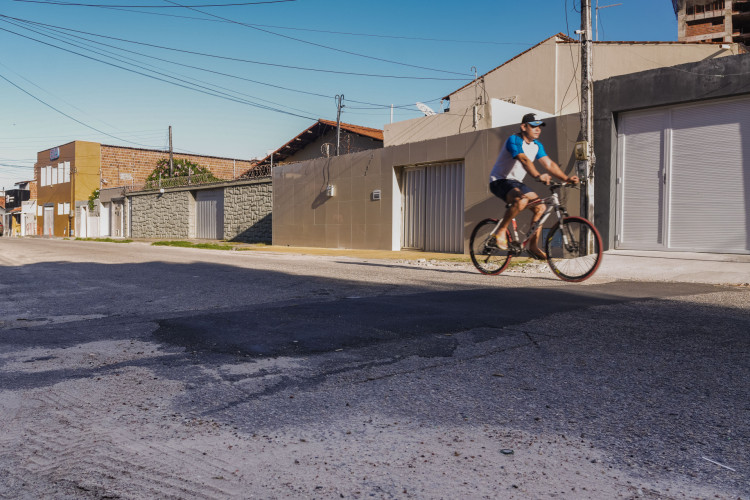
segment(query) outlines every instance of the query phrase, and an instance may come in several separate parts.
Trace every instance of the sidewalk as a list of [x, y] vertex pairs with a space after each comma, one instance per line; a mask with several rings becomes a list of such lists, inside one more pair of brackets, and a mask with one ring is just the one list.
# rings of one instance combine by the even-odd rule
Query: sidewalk
[[[595, 275], [600, 278], [631, 280], [687, 282], [742, 285], [750, 286], [750, 254], [715, 254], [711, 253], [610, 250], [605, 252], [601, 266]], [[192, 243], [213, 243], [225, 246], [231, 246], [233, 250], [312, 255], [380, 260], [429, 261], [471, 264], [469, 254], [452, 254], [403, 250], [399, 251], [319, 248], [309, 247], [294, 247], [237, 243], [209, 240], [188, 240]], [[142, 243], [151, 243], [161, 240], [153, 239], [136, 239]]]
[[[750, 285], [750, 255], [678, 252], [609, 250], [605, 252], [601, 266], [595, 276], [626, 280], [665, 281], [745, 285]], [[417, 260], [452, 262], [464, 262], [470, 265], [469, 255], [406, 251], [364, 250], [266, 246], [252, 248], [253, 250], [280, 253], [296, 253], [309, 255], [344, 256], [363, 259], [394, 260]]]
[[691, 282], [725, 284], [750, 285], [750, 255], [677, 252], [610, 250], [605, 253], [603, 262], [597, 274], [619, 279]]

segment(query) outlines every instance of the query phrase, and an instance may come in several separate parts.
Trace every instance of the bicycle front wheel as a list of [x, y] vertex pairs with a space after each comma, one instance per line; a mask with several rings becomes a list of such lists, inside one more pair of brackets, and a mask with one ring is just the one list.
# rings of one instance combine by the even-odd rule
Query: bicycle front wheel
[[[511, 254], [506, 250], [500, 250], [494, 243], [494, 238], [491, 233], [498, 224], [498, 220], [494, 219], [485, 219], [477, 224], [471, 235], [470, 244], [470, 253], [471, 259], [474, 265], [481, 273], [489, 275], [496, 275], [502, 272], [508, 265], [511, 259]], [[510, 241], [510, 233], [508, 232], [508, 241]]]
[[582, 217], [566, 217], [551, 229], [546, 238], [545, 246], [549, 266], [558, 277], [566, 281], [575, 282], [583, 281], [593, 275], [601, 263], [602, 259], [602, 242], [599, 233], [592, 223]]

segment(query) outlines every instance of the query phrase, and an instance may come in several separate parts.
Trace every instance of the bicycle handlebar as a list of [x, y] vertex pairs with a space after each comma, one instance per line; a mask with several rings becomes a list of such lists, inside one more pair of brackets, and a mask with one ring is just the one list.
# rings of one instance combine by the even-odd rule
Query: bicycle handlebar
[[580, 186], [581, 182], [577, 183], [567, 182], [562, 182], [552, 181], [548, 184], [538, 180], [536, 181], [544, 184], [551, 189], [555, 189], [565, 187], [576, 187]]

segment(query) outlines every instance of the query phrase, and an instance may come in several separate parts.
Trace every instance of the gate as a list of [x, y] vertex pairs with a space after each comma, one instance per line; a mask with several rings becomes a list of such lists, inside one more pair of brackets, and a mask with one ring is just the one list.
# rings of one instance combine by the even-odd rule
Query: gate
[[223, 231], [224, 193], [222, 188], [217, 190], [202, 190], [196, 192], [196, 237], [199, 239], [208, 239], [219, 240], [223, 239]]
[[439, 164], [409, 167], [404, 170], [402, 181], [403, 216], [402, 225], [402, 248], [451, 253], [463, 253], [464, 203], [464, 162], [448, 162]]

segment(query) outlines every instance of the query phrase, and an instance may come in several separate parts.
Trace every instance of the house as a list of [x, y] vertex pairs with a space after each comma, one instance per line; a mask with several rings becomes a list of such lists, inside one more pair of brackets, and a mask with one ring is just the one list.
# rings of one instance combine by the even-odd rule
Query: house
[[750, 54], [744, 54], [614, 77], [596, 83], [594, 112], [596, 167], [595, 219], [607, 247], [624, 250], [647, 250], [750, 254], [750, 77]]
[[[337, 122], [320, 119], [318, 121], [258, 162], [256, 167], [274, 166], [324, 157], [336, 156], [337, 132]], [[348, 154], [383, 147], [383, 134], [382, 130], [340, 122], [339, 154]]]
[[[169, 157], [168, 151], [113, 146], [83, 141], [75, 141], [39, 152], [35, 166], [35, 177], [38, 182], [38, 216], [41, 221], [38, 225], [38, 233], [47, 236], [109, 236], [117, 226], [122, 232], [123, 202], [123, 188], [135, 189], [143, 186], [159, 161]], [[175, 153], [173, 158], [189, 160], [207, 168], [216, 178], [228, 180], [235, 178], [255, 163], [247, 160], [187, 154]], [[119, 194], [97, 203], [93, 215], [89, 209], [89, 199], [95, 200], [100, 191], [107, 188], [119, 188]]]
[[692, 42], [703, 42], [707, 41], [720, 42], [734, 42], [750, 45], [750, 0], [672, 0], [673, 6], [678, 22], [678, 40]]
[[[497, 107], [504, 113], [519, 113], [518, 105], [549, 114], [542, 138], [547, 152], [570, 174], [576, 167], [572, 150], [580, 134], [579, 103], [576, 95], [579, 75], [574, 71], [578, 55], [577, 42], [558, 34], [449, 95], [450, 107], [447, 113], [385, 126], [385, 148], [331, 158], [321, 158], [273, 168], [273, 244], [282, 245], [398, 250], [407, 248], [429, 251], [466, 253], [472, 228], [479, 220], [504, 213], [503, 204], [488, 191], [488, 173], [504, 140], [518, 129], [517, 120], [511, 125], [493, 113], [493, 98], [513, 105]], [[596, 211], [594, 221], [604, 235], [606, 248], [664, 248], [747, 253], [747, 199], [748, 160], [746, 126], [745, 96], [750, 93], [750, 57], [741, 46], [689, 43], [598, 42], [594, 44], [596, 134]], [[714, 139], [715, 135], [705, 130], [722, 111], [729, 120], [715, 122], [733, 140], [719, 149], [728, 151], [727, 161], [733, 160], [735, 181], [720, 174], [722, 192], [729, 183], [736, 199], [730, 202], [733, 211], [731, 218], [714, 213], [708, 221], [696, 199], [719, 205], [690, 190], [688, 184], [669, 185], [680, 192], [679, 205], [671, 205], [658, 196], [664, 186], [650, 186], [647, 195], [656, 197], [640, 220], [631, 211], [640, 204], [632, 179], [618, 175], [619, 169], [633, 173], [634, 149], [628, 149], [630, 131], [649, 124], [639, 120], [638, 109], [652, 107], [658, 118], [649, 144], [665, 147], [670, 114], [659, 114], [662, 106], [679, 110], [696, 105], [707, 114], [698, 117], [698, 129]], [[653, 236], [671, 225], [677, 230], [700, 221], [691, 241], [700, 240], [699, 244], [680, 243], [664, 246], [664, 234]], [[696, 166], [681, 156], [683, 163], [708, 174], [689, 186], [703, 188], [714, 173], [703, 152], [683, 149], [703, 161]], [[676, 171], [660, 153], [664, 149], [651, 152], [658, 164], [644, 163], [652, 169], [645, 173], [652, 184], [663, 173]], [[654, 244], [641, 245], [633, 232], [641, 219], [648, 222]], [[580, 195], [569, 189], [562, 200], [571, 216], [579, 213]], [[718, 237], [721, 230], [727, 235], [741, 228], [743, 233], [729, 240]], [[698, 236], [709, 223], [715, 227], [709, 239]], [[705, 99], [731, 99], [737, 110], [723, 100], [717, 108]], [[618, 149], [616, 138], [624, 130], [625, 149]], [[617, 155], [626, 155], [624, 166], [618, 166]], [[629, 229], [617, 240], [618, 227]], [[630, 207], [627, 213], [613, 205]], [[707, 149], [695, 138], [693, 145]], [[704, 193], [712, 196], [717, 193], [711, 188]], [[733, 231], [724, 221], [732, 220]]]
[[[580, 42], [560, 33], [541, 42], [444, 97], [450, 106], [444, 113], [384, 125], [384, 146], [390, 146], [497, 127], [520, 122], [519, 118], [526, 112], [535, 112], [541, 116], [561, 116], [580, 112]], [[594, 81], [651, 69], [729, 56], [747, 51], [744, 45], [734, 43], [642, 42], [593, 42], [593, 77]], [[567, 135], [566, 140], [576, 141], [576, 137]], [[524, 107], [515, 109], [509, 103]]]
[[22, 181], [15, 183], [15, 189], [9, 190], [5, 190], [3, 199], [4, 209], [3, 225], [5, 234], [9, 236], [24, 236], [28, 234], [35, 234], [36, 214], [35, 185], [35, 181]]

